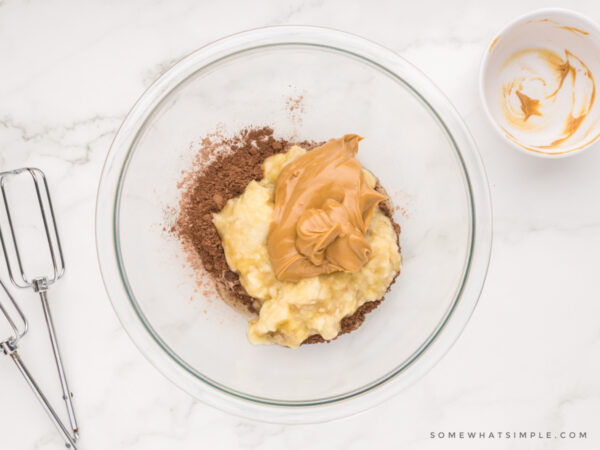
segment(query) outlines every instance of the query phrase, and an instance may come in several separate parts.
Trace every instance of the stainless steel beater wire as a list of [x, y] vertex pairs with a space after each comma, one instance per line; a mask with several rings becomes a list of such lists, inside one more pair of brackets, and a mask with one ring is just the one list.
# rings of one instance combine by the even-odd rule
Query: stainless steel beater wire
[[8, 255], [7, 245], [2, 235], [1, 228], [0, 231], [0, 240], [2, 244], [4, 255], [6, 260], [6, 264], [9, 276], [14, 285], [21, 288], [31, 287], [31, 282], [26, 279], [15, 234], [5, 189], [5, 174], [0, 175], [0, 189], [2, 193], [4, 208], [6, 216], [17, 261], [17, 262], [24, 284], [19, 284], [13, 275], [11, 260]]
[[[38, 169], [32, 168], [34, 169], [28, 169], [32, 176], [34, 181], [34, 184], [46, 235], [54, 270], [54, 276], [51, 280], [47, 280], [49, 285], [51, 284], [60, 278], [64, 273], [65, 268], [61, 245], [57, 229], [54, 212], [50, 196], [50, 193], [46, 178], [42, 172]], [[43, 201], [39, 186], [38, 175], [41, 176], [45, 191], [53, 227], [54, 235], [60, 258], [60, 268], [58, 266], [49, 228], [45, 209], [43, 205]]]
[[12, 341], [15, 345], [28, 331], [29, 327], [28, 322], [24, 314], [0, 278], [0, 285], [9, 299], [13, 305], [17, 313], [20, 317], [23, 324], [23, 330], [19, 331], [18, 327], [13, 320], [12, 317], [6, 309], [0, 300], [0, 309], [6, 318], [14, 333], [14, 337]]

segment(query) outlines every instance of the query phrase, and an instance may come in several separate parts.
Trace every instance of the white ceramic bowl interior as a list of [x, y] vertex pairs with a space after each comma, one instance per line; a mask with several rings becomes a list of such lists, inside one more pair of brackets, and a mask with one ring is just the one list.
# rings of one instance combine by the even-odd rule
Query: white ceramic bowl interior
[[578, 13], [561, 9], [543, 9], [520, 17], [506, 26], [493, 40], [483, 58], [480, 77], [480, 91], [485, 110], [494, 126], [514, 147], [534, 155], [549, 157], [566, 156], [588, 147], [600, 137], [600, 102], [596, 92], [600, 78], [600, 29], [596, 24]]

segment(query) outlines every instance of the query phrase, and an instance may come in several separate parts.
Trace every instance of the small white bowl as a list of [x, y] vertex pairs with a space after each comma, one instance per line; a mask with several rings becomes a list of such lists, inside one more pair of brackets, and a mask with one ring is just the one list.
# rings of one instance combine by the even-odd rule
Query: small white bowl
[[564, 157], [580, 152], [600, 138], [600, 93], [596, 94], [596, 89], [600, 89], [600, 26], [578, 13], [563, 9], [541, 9], [517, 18], [497, 34], [484, 54], [481, 66], [479, 87], [484, 109], [494, 126], [512, 146], [526, 153], [544, 157]]

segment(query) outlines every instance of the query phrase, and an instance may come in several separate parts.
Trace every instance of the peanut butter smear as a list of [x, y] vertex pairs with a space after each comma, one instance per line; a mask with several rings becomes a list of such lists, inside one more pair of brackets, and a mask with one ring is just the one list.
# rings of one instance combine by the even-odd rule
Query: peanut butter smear
[[284, 167], [275, 184], [275, 205], [267, 242], [269, 257], [276, 277], [281, 281], [297, 281], [304, 278], [341, 271], [356, 273], [368, 261], [371, 249], [366, 239], [366, 233], [376, 206], [387, 197], [368, 186], [359, 161], [355, 157], [361, 137], [355, 134], [348, 134], [338, 139], [332, 139], [324, 145], [305, 154]]
[[[528, 133], [533, 145], [529, 144], [525, 148], [543, 153], [549, 149], [558, 149], [569, 146], [575, 135], [586, 137], [596, 125], [594, 119], [587, 120], [595, 105], [596, 95], [595, 81], [590, 69], [582, 60], [567, 49], [563, 50], [563, 55], [546, 48], [521, 49], [510, 56], [502, 67], [500, 76], [504, 81], [502, 85], [502, 109], [506, 125], [503, 129], [508, 138], [517, 143]], [[517, 134], [522, 138], [516, 139]]]
[[520, 91], [517, 90], [516, 93], [521, 103], [521, 109], [524, 115], [525, 115], [523, 120], [526, 121], [531, 115], [535, 115], [542, 116], [539, 110], [540, 104], [539, 100], [533, 99], [528, 96]]

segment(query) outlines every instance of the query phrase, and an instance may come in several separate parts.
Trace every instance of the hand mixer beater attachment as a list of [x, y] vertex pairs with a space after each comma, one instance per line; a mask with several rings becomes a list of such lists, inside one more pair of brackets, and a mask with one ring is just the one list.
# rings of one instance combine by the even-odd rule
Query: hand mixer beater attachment
[[[0, 172], [0, 190], [4, 207], [5, 223], [5, 229], [0, 225], [0, 242], [2, 246], [8, 273], [12, 283], [19, 288], [32, 288], [40, 297], [54, 357], [60, 380], [61, 386], [70, 424], [73, 431], [73, 440], [77, 441], [79, 432], [72, 401], [72, 394], [69, 388], [57, 340], [47, 295], [48, 288], [63, 276], [65, 269], [63, 255], [46, 177], [40, 169], [34, 168], [23, 168], [10, 171]], [[6, 183], [9, 178], [28, 175], [32, 180], [47, 244], [52, 268], [52, 275], [31, 276], [25, 271], [19, 244], [19, 240], [16, 235], [7, 193]], [[46, 253], [41, 249], [36, 249], [38, 257]]]
[[[0, 317], [0, 321], [4, 317], [8, 323], [9, 327], [12, 332], [6, 340], [0, 342], [0, 351], [11, 357], [37, 398], [65, 441], [67, 447], [77, 450], [73, 439], [62, 423], [24, 364], [18, 352], [18, 344], [20, 339], [24, 337], [28, 330], [28, 323], [22, 311], [0, 279]], [[11, 309], [16, 313], [14, 318], [10, 311]], [[6, 299], [10, 300], [5, 305], [4, 300]]]

